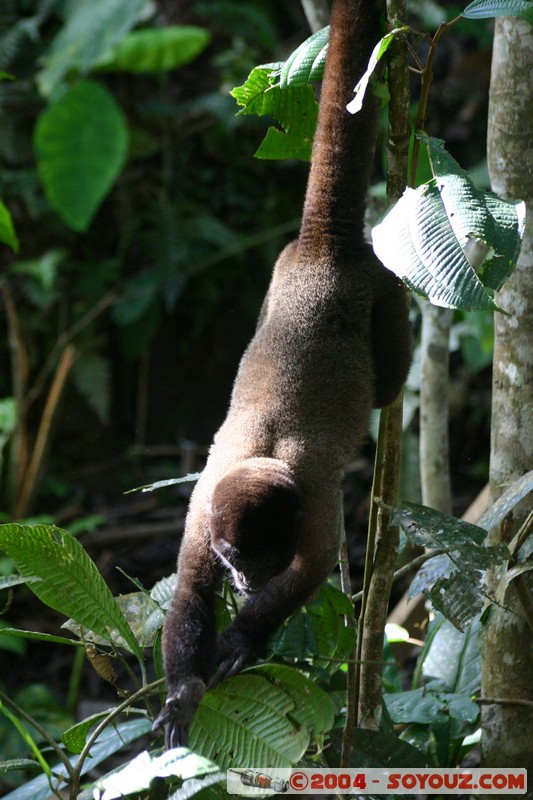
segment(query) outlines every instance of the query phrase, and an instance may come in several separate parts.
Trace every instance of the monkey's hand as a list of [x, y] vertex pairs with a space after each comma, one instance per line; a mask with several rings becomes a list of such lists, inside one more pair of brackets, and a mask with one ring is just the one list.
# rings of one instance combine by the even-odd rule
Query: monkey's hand
[[188, 728], [200, 700], [206, 689], [205, 683], [200, 678], [190, 677], [181, 680], [168, 695], [163, 709], [153, 724], [152, 731], [157, 732], [164, 728], [165, 747], [168, 749], [181, 746], [188, 746]]
[[209, 684], [211, 688], [224, 679], [234, 676], [240, 671], [251, 661], [257, 650], [257, 642], [251, 637], [237, 627], [234, 623], [225, 631], [219, 636], [217, 643], [217, 669]]

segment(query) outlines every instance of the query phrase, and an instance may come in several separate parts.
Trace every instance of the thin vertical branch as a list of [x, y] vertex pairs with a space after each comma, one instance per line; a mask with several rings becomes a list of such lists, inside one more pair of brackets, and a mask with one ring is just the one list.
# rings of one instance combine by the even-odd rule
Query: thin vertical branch
[[424, 303], [422, 313], [420, 394], [420, 472], [423, 503], [445, 513], [452, 513], [452, 501], [449, 459], [449, 443], [448, 428], [449, 416], [448, 393], [449, 363], [449, 339], [453, 316], [453, 310], [437, 307], [429, 303]]
[[47, 446], [49, 442], [52, 424], [58, 409], [63, 390], [74, 361], [75, 349], [73, 345], [67, 345], [61, 356], [44, 408], [31, 457], [19, 494], [16, 500], [14, 515], [18, 518], [23, 517], [26, 513], [36, 486], [37, 478], [45, 456]]
[[[347, 666], [347, 707], [345, 723], [343, 732], [341, 758], [340, 763], [341, 767], [349, 767], [351, 745], [356, 727], [356, 704], [348, 699], [355, 697], [357, 645], [357, 637], [355, 637], [353, 646]], [[352, 595], [346, 535], [344, 527], [340, 550], [340, 568], [341, 588], [352, 604]], [[352, 613], [346, 619], [346, 626], [356, 631], [356, 620], [352, 605]]]
[[28, 434], [24, 404], [29, 378], [29, 368], [27, 351], [21, 329], [17, 309], [7, 282], [2, 284], [2, 291], [6, 313], [11, 366], [11, 383], [16, 406], [17, 422], [14, 433], [11, 439], [10, 458], [9, 490], [10, 498], [14, 498], [19, 488], [26, 469], [28, 457]]
[[[398, 500], [402, 434], [402, 417], [403, 399], [401, 394], [392, 404], [381, 412], [378, 443], [375, 466], [372, 505], [369, 524], [368, 556], [365, 571], [366, 593], [363, 602], [359, 628], [359, 672], [358, 723], [360, 727], [377, 729], [381, 722], [382, 696], [382, 668], [384, 632], [399, 543], [399, 528], [391, 526], [388, 512], [377, 508], [376, 502], [378, 498], [389, 506], [397, 505]], [[388, 53], [390, 102], [389, 113], [388, 161], [388, 198], [391, 203], [400, 197], [406, 185], [408, 146], [410, 135], [409, 100], [409, 81], [406, 38], [401, 35], [392, 43]], [[395, 27], [404, 25], [407, 16], [405, 0], [387, 0], [388, 23]], [[366, 569], [371, 569], [370, 578], [366, 574]]]
[[327, 25], [329, 21], [330, 5], [326, 0], [301, 0], [302, 6], [312, 32], [315, 32], [321, 29]]
[[[390, 524], [390, 514], [380, 507], [377, 513], [376, 544], [368, 593], [360, 630], [361, 643], [360, 687], [358, 725], [363, 728], [378, 729], [381, 723], [382, 697], [382, 668], [384, 633], [388, 610], [388, 602], [393, 582], [399, 544], [399, 528]], [[375, 465], [379, 495], [371, 500], [375, 504], [378, 499], [388, 506], [397, 506], [398, 500], [401, 453], [403, 397], [401, 393], [392, 404], [381, 412], [380, 425], [380, 437], [384, 442], [382, 460]]]
[[[448, 430], [449, 414], [448, 400], [449, 340], [453, 317], [451, 310], [434, 306], [430, 303], [423, 303], [422, 310], [421, 372], [420, 407], [420, 466], [423, 503], [446, 513], [451, 513], [452, 509]], [[437, 46], [443, 33], [459, 21], [457, 17], [449, 22], [442, 23], [433, 37], [428, 38], [429, 50], [423, 72], [416, 131], [423, 130], [425, 123], [429, 93], [433, 78], [432, 69]], [[409, 185], [415, 188], [420, 143], [420, 139], [414, 139]]]

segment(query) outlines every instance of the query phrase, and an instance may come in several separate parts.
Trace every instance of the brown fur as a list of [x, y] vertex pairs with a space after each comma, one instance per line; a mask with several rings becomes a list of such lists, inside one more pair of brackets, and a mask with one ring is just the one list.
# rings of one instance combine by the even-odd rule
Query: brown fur
[[[186, 741], [187, 727], [204, 684], [235, 674], [264, 644], [276, 627], [320, 586], [336, 563], [342, 525], [341, 483], [346, 466], [366, 434], [370, 409], [391, 402], [402, 387], [410, 361], [410, 333], [405, 295], [397, 279], [382, 266], [363, 239], [363, 216], [376, 128], [376, 101], [370, 96], [359, 114], [352, 117], [344, 109], [380, 35], [378, 10], [373, 0], [337, 0], [333, 8], [331, 34], [316, 138], [300, 236], [280, 254], [259, 319], [257, 330], [243, 357], [236, 377], [228, 417], [215, 437], [206, 466], [192, 496], [178, 563], [178, 585], [164, 629], [164, 657], [168, 686], [168, 701], [155, 727], [165, 726], [168, 746]], [[228, 565], [238, 586], [253, 591], [234, 621], [216, 642], [213, 596]]]

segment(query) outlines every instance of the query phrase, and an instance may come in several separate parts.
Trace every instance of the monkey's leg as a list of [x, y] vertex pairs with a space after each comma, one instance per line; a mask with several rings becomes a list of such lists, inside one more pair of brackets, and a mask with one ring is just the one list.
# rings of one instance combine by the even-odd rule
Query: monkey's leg
[[408, 294], [398, 278], [391, 272], [384, 270], [379, 274], [379, 281], [372, 309], [371, 326], [372, 353], [374, 362], [375, 380], [374, 407], [381, 408], [391, 403], [398, 395], [408, 375], [412, 353], [412, 333], [409, 318], [409, 301]]

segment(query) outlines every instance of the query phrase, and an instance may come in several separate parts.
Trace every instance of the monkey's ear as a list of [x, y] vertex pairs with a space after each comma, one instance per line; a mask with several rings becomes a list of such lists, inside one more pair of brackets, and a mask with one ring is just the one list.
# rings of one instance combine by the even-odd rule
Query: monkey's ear
[[238, 547], [243, 557], [252, 557], [262, 541], [271, 550], [279, 546], [284, 549], [283, 537], [288, 536], [294, 541], [303, 515], [301, 496], [291, 471], [283, 461], [266, 458], [254, 458], [245, 460], [226, 473], [217, 483], [212, 494], [209, 512], [211, 532], [214, 538], [222, 538], [233, 547]]

